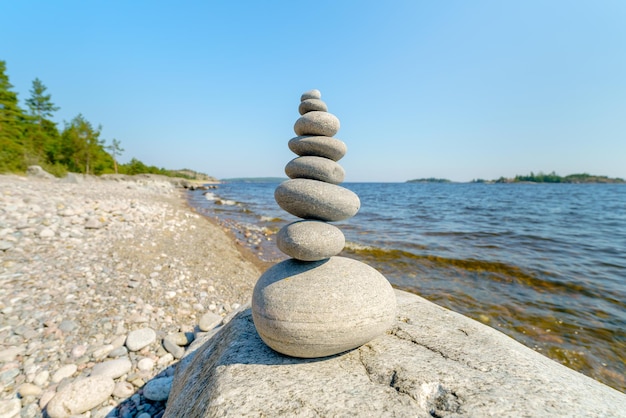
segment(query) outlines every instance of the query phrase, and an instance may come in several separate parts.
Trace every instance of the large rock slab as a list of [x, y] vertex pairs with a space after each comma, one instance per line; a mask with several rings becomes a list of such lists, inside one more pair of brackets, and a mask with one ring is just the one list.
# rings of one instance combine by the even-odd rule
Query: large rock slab
[[276, 201], [281, 208], [293, 215], [305, 219], [315, 219], [329, 222], [345, 220], [355, 215], [360, 207], [360, 200], [354, 192], [340, 186], [310, 179], [290, 179], [280, 184], [275, 190], [274, 196]]
[[313, 262], [304, 262], [290, 258], [269, 268], [259, 279], [253, 291], [252, 309], [255, 326], [263, 341], [278, 352], [292, 356], [310, 358], [329, 356], [357, 347], [384, 333], [390, 326], [396, 314], [395, 296], [392, 287], [383, 275], [368, 265], [353, 259], [342, 257], [331, 257], [330, 259]]
[[501, 333], [475, 321], [440, 307], [417, 296], [396, 290], [399, 311], [392, 329], [386, 334], [357, 349], [344, 354], [322, 359], [295, 359], [275, 353], [262, 342], [255, 330], [250, 309], [240, 312], [218, 332], [196, 342], [177, 369], [164, 417], [275, 416], [390, 416], [406, 417], [551, 416], [620, 417], [626, 409], [626, 395], [561, 365], [520, 344]]

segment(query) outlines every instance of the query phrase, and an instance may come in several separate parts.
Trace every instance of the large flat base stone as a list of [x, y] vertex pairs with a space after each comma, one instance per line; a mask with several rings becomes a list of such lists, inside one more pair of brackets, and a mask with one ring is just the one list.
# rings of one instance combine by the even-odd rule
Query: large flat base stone
[[177, 369], [165, 417], [276, 416], [395, 416], [404, 417], [551, 416], [619, 417], [626, 411], [626, 395], [557, 363], [516, 342], [498, 331], [411, 294], [396, 290], [399, 314], [391, 331], [353, 351], [321, 359], [295, 359], [274, 352], [262, 342], [254, 328], [250, 308], [241, 311], [216, 333], [199, 340]]

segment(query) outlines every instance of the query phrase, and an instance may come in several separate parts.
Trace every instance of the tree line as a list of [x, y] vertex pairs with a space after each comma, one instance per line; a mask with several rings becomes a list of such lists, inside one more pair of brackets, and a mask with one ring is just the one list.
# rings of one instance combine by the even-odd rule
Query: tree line
[[470, 182], [475, 183], [518, 183], [522, 182], [543, 183], [625, 183], [624, 179], [620, 178], [611, 178], [607, 176], [597, 175], [593, 175], [586, 173], [580, 173], [561, 176], [552, 171], [551, 173], [544, 173], [540, 171], [539, 173], [530, 172], [530, 174], [524, 175], [517, 175], [512, 178], [501, 177], [496, 180], [475, 179]]
[[0, 172], [24, 173], [29, 165], [39, 165], [45, 170], [59, 177], [63, 176], [68, 172], [99, 175], [108, 173], [133, 174], [146, 173], [181, 176], [180, 172], [147, 165], [135, 158], [126, 164], [118, 164], [117, 159], [124, 150], [119, 140], [113, 138], [108, 145], [101, 137], [102, 125], [95, 126], [80, 113], [68, 122], [64, 121], [62, 130], [58, 128], [56, 123], [52, 121], [53, 114], [60, 109], [52, 100], [51, 95], [46, 93], [47, 88], [39, 78], [33, 79], [30, 95], [25, 101], [26, 109], [21, 108], [6, 71], [6, 62], [0, 59]]

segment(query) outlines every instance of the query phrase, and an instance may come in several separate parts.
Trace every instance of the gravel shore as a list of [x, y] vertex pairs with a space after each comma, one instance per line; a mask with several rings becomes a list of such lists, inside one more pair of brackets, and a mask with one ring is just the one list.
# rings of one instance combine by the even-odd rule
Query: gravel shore
[[198, 334], [220, 325], [221, 318], [248, 301], [262, 268], [238, 246], [223, 228], [196, 214], [186, 204], [183, 190], [164, 179], [144, 177], [120, 180], [73, 176], [65, 181], [0, 175], [0, 417], [78, 416], [89, 417], [160, 417], [163, 413], [174, 369], [185, 348]]

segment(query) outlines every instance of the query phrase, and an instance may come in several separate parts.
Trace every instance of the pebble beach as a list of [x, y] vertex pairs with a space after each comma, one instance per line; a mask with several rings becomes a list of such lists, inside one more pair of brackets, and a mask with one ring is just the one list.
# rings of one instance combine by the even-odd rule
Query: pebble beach
[[263, 267], [234, 240], [224, 228], [197, 214], [187, 206], [184, 191], [169, 179], [152, 176], [111, 176], [107, 179], [74, 175], [59, 179], [2, 175], [0, 179], [0, 418], [49, 416], [114, 417], [159, 417], [163, 415], [176, 364], [188, 345], [201, 334], [219, 326], [225, 316], [249, 301], [254, 285]]

